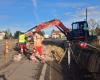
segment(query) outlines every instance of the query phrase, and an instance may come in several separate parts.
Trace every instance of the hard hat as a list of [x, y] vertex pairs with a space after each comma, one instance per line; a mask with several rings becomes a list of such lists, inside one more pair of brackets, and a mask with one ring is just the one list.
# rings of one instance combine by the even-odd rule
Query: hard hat
[[35, 32], [37, 30], [33, 29], [32, 32]]

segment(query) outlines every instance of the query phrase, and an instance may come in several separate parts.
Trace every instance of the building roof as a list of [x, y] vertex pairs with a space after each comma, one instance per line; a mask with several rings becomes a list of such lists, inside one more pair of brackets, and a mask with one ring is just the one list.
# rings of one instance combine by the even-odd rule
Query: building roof
[[51, 32], [57, 34], [62, 33], [60, 30], [53, 30], [53, 32]]

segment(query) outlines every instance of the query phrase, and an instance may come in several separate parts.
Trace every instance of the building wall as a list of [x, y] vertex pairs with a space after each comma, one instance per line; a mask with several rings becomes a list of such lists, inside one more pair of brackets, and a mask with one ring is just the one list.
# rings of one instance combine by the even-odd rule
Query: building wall
[[52, 31], [51, 36], [53, 38], [63, 38], [64, 36], [64, 35], [61, 31], [57, 30], [53, 30], [55, 31]]
[[5, 33], [4, 32], [0, 32], [0, 40], [3, 40], [5, 36]]

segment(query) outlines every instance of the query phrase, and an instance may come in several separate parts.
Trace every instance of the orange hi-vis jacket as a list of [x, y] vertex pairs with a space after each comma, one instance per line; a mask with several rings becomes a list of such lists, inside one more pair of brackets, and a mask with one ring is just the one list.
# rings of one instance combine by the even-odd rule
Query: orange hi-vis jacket
[[44, 38], [42, 38], [44, 37], [38, 34], [36, 32], [34, 36], [33, 35], [34, 41], [34, 46], [40, 47], [41, 45], [42, 47], [42, 42]]

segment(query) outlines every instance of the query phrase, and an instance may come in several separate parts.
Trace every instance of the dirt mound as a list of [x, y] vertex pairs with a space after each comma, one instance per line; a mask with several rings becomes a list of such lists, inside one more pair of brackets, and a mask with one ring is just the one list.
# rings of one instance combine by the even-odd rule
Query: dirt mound
[[[47, 61], [55, 60], [59, 61], [63, 55], [64, 53], [64, 49], [62, 47], [58, 46], [58, 44], [56, 43], [52, 44], [54, 43], [50, 42], [52, 43], [48, 42], [46, 42], [50, 44], [44, 45], [43, 46], [43, 50], [45, 57]], [[60, 45], [62, 46], [62, 44], [59, 44]]]

